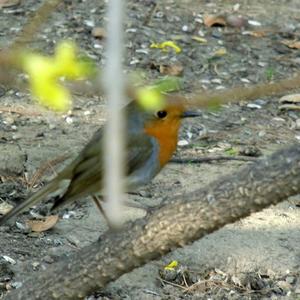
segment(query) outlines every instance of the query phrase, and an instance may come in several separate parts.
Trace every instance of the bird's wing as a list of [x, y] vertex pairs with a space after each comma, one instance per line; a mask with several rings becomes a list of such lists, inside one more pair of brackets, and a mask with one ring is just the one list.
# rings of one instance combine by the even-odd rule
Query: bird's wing
[[[76, 165], [73, 169], [73, 174], [71, 182], [65, 194], [54, 203], [53, 209], [82, 197], [92, 194], [100, 193], [103, 186], [103, 173], [104, 169], [103, 164], [104, 164], [103, 151], [103, 140], [101, 131], [96, 133], [89, 144], [85, 147], [79, 156], [74, 162]], [[126, 173], [129, 175], [136, 170], [142, 167], [145, 161], [149, 160], [154, 150], [154, 145], [151, 137], [144, 134], [130, 134], [126, 141], [126, 150], [127, 154], [126, 159]]]

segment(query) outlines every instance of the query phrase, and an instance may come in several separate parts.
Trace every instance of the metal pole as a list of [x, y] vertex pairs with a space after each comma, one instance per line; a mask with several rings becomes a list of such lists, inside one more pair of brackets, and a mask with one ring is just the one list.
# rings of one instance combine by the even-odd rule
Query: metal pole
[[121, 203], [124, 199], [124, 189], [123, 185], [124, 167], [124, 118], [120, 109], [125, 103], [124, 82], [122, 65], [123, 51], [124, 46], [123, 37], [123, 17], [125, 4], [125, 0], [110, 0], [108, 3], [108, 13], [107, 46], [106, 55], [107, 59], [104, 77], [104, 81], [108, 102], [108, 120], [106, 129], [105, 150], [105, 191], [108, 203], [106, 213], [112, 225], [116, 226], [120, 225], [121, 217]]

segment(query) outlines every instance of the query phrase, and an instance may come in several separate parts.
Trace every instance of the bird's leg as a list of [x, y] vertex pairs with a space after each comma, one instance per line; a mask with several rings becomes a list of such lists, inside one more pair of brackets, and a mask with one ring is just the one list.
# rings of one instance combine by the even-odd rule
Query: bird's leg
[[99, 210], [101, 214], [102, 214], [105, 219], [107, 223], [110, 228], [112, 227], [110, 223], [109, 219], [106, 214], [103, 208], [101, 203], [101, 199], [98, 198], [100, 197], [98, 197], [94, 195], [93, 194], [92, 198], [96, 206]]
[[[101, 202], [103, 201], [97, 196], [93, 195], [92, 198], [96, 206], [105, 219], [110, 229], [114, 231], [115, 230], [114, 226], [110, 223], [110, 221], [103, 208]], [[134, 203], [130, 201], [126, 200], [125, 199], [124, 204], [127, 208], [128, 207], [140, 209], [145, 210], [147, 214], [151, 212], [152, 208], [153, 207], [150, 207], [141, 203]]]
[[[103, 208], [101, 202], [103, 201], [97, 196], [93, 195], [92, 197], [94, 202], [101, 213], [105, 219], [109, 229], [110, 230], [108, 231], [113, 233], [119, 231], [120, 228], [113, 225], [110, 221]], [[101, 240], [101, 235], [98, 239], [99, 243]]]

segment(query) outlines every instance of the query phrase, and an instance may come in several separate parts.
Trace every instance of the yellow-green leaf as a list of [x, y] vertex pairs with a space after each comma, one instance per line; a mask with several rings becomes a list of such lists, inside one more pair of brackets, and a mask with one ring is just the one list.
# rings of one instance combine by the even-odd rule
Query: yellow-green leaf
[[173, 261], [163, 268], [166, 270], [174, 270], [178, 265], [178, 261], [175, 260]]
[[175, 42], [171, 41], [164, 41], [166, 42], [158, 43], [152, 43], [150, 46], [150, 48], [155, 48], [160, 49], [165, 52], [168, 52], [170, 48], [174, 49], [175, 53], [179, 54], [182, 50], [181, 49]]

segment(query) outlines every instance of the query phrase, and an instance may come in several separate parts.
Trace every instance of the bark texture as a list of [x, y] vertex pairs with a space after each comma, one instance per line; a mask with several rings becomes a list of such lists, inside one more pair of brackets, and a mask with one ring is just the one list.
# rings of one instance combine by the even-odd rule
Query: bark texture
[[104, 287], [107, 283], [116, 279], [122, 275], [152, 260], [160, 257], [171, 250], [196, 240], [216, 230], [225, 225], [287, 198], [300, 192], [300, 145], [294, 145], [279, 151], [268, 157], [246, 166], [236, 173], [218, 180], [203, 188], [175, 199], [157, 209], [146, 218], [132, 223], [125, 224], [122, 231], [115, 233], [107, 233], [102, 236], [101, 240], [81, 250], [71, 257], [53, 265], [43, 272], [30, 274], [25, 278], [23, 287], [8, 294], [4, 299], [80, 299], [96, 290]]

